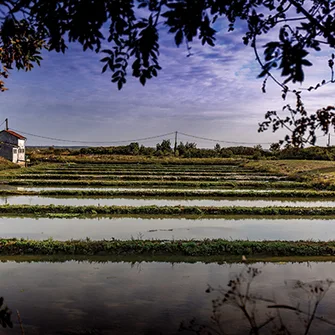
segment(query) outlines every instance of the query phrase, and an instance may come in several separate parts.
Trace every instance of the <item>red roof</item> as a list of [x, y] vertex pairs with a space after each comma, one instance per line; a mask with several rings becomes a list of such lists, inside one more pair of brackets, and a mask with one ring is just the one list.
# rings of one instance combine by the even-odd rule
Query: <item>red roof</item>
[[19, 139], [23, 140], [27, 139], [23, 136], [11, 130], [3, 130], [3, 131], [12, 135], [18, 138]]

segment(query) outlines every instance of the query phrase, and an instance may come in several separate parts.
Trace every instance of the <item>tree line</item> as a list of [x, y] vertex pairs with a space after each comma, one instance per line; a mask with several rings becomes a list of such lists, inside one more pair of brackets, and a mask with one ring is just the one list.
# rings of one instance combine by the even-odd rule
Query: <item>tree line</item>
[[279, 143], [274, 143], [270, 145], [269, 149], [264, 149], [260, 144], [252, 147], [244, 146], [221, 147], [218, 143], [212, 148], [198, 148], [196, 143], [192, 142], [179, 142], [175, 148], [169, 140], [162, 140], [162, 142], [157, 143], [155, 147], [144, 146], [136, 142], [121, 146], [95, 147], [85, 147], [78, 149], [63, 149], [51, 147], [44, 149], [40, 149], [40, 153], [52, 155], [121, 155], [157, 157], [162, 157], [175, 156], [183, 158], [246, 158], [258, 160], [261, 159], [294, 159], [317, 160], [326, 160], [330, 161], [335, 160], [335, 146], [325, 147], [312, 146], [307, 148], [299, 148], [291, 146], [280, 147]]

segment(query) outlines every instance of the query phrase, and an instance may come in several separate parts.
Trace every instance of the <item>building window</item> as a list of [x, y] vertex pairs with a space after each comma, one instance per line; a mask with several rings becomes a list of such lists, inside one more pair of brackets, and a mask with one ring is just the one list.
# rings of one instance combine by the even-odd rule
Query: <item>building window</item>
[[14, 154], [17, 154], [17, 149], [14, 148], [13, 151]]
[[24, 153], [25, 151], [25, 149], [23, 148], [19, 148], [18, 151], [20, 153]]

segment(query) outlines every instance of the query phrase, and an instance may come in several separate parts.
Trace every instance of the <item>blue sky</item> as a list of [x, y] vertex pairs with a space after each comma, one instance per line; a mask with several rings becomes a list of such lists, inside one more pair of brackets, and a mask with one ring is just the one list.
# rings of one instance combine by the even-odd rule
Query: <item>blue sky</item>
[[[214, 48], [201, 46], [197, 40], [192, 45], [192, 57], [187, 57], [186, 46], [176, 47], [173, 42], [173, 35], [161, 33], [160, 62], [163, 70], [143, 87], [136, 79], [129, 77], [126, 85], [120, 92], [110, 80], [110, 73], [101, 74], [102, 63], [98, 62], [104, 56], [89, 51], [83, 52], [80, 45], [72, 44], [65, 55], [45, 52], [41, 66], [28, 73], [13, 71], [6, 83], [9, 90], [2, 94], [1, 119], [8, 117], [10, 128], [44, 136], [68, 139], [78, 141], [104, 142], [142, 138], [175, 131], [222, 140], [252, 143], [276, 142], [282, 136], [270, 132], [257, 134], [258, 122], [262, 120], [266, 111], [275, 109], [280, 110], [283, 105], [280, 88], [269, 81], [267, 93], [263, 94], [261, 90], [262, 80], [257, 78], [259, 71], [252, 49], [243, 45], [241, 28], [229, 34], [224, 27], [218, 27], [217, 44]], [[332, 103], [332, 86], [306, 95], [306, 107], [317, 108]], [[314, 60], [315, 65], [309, 73], [309, 81], [303, 84], [307, 87], [328, 76], [326, 58], [323, 54]], [[57, 145], [72, 144], [27, 136], [29, 145]], [[215, 143], [180, 136], [179, 140], [197, 142], [199, 147], [213, 147]], [[142, 142], [146, 145], [155, 145], [160, 139]], [[325, 145], [325, 139], [321, 139], [320, 144]], [[260, 45], [264, 44], [266, 39], [262, 38]]]

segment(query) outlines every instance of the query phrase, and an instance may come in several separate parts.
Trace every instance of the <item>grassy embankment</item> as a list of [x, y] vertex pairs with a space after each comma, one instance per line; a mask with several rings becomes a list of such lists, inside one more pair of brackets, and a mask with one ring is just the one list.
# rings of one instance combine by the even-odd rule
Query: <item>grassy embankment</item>
[[[161, 176], [153, 176], [138, 174], [140, 175], [97, 175], [77, 175], [69, 174], [65, 175], [49, 174], [21, 174], [19, 179], [25, 181], [34, 180], [34, 182], [41, 180], [66, 181], [95, 181], [99, 182], [118, 181], [133, 182], [138, 181], [151, 182], [149, 181], [155, 182], [159, 181], [163, 182], [167, 181], [186, 182], [235, 182], [240, 182], [247, 181], [245, 182], [255, 181], [264, 182], [289, 181], [287, 177], [265, 176], [260, 176], [256, 175], [252, 176], [191, 176], [184, 175], [180, 176], [171, 175]], [[17, 179], [17, 176], [9, 176], [1, 177], [0, 175], [0, 180], [13, 180]]]
[[23, 186], [84, 186], [88, 187], [92, 186], [103, 187], [120, 187], [124, 188], [129, 187], [142, 188], [140, 187], [155, 188], [202, 188], [245, 188], [268, 189], [307, 189], [311, 188], [309, 183], [289, 181], [285, 182], [248, 181], [232, 181], [210, 182], [188, 181], [181, 181], [149, 180], [141, 181], [143, 180], [135, 181], [121, 181], [117, 180], [113, 181], [97, 180], [57, 180], [49, 179], [45, 180], [41, 179], [33, 180], [16, 178], [18, 179], [10, 179], [6, 180], [6, 184], [10, 185]]
[[167, 190], [159, 190], [161, 189], [149, 190], [144, 189], [142, 190], [97, 190], [60, 189], [58, 190], [44, 190], [38, 191], [16, 190], [0, 190], [0, 196], [4, 197], [17, 195], [22, 196], [39, 196], [43, 197], [74, 198], [117, 198], [124, 197], [138, 199], [138, 198], [157, 199], [172, 199], [170, 198], [179, 199], [223, 199], [241, 199], [246, 198], [255, 200], [260, 199], [262, 200], [267, 199], [283, 199], [291, 200], [303, 199], [301, 200], [310, 199], [317, 200], [328, 199], [330, 200], [335, 198], [335, 191], [298, 190], [270, 190], [266, 192], [260, 192], [252, 190], [234, 191], [236, 190], [227, 190], [223, 191], [219, 190], [209, 190], [205, 191], [176, 189]]
[[260, 171], [285, 175], [294, 180], [308, 182], [315, 188], [326, 189], [335, 189], [335, 161], [323, 161], [301, 160], [280, 160], [276, 161], [264, 160], [258, 161], [248, 161], [241, 165], [246, 168], [252, 169], [257, 172]]
[[20, 170], [20, 166], [11, 162], [6, 159], [2, 157], [0, 157], [0, 171], [5, 171]]
[[42, 241], [18, 239], [0, 239], [0, 255], [22, 255], [27, 254], [50, 255], [58, 254], [77, 255], [172, 255], [195, 256], [231, 256], [235, 255], [256, 256], [335, 256], [335, 241], [324, 242], [304, 241], [263, 241], [259, 242], [253, 241], [230, 241], [221, 239], [205, 240], [187, 240], [169, 241], [147, 240], [131, 240], [127, 241], [115, 240], [111, 240], [93, 241], [88, 239], [84, 240], [56, 241], [51, 239]]
[[78, 216], [103, 215], [110, 216], [176, 216], [180, 217], [191, 216], [215, 216], [220, 217], [236, 215], [261, 216], [302, 216], [310, 217], [317, 216], [335, 216], [335, 207], [317, 207], [313, 208], [307, 207], [244, 207], [234, 206], [218, 207], [188, 206], [96, 206], [92, 205], [88, 206], [43, 205], [0, 205], [0, 216], [12, 215], [17, 216], [37, 215], [38, 216], [51, 216], [59, 214], [63, 215]]
[[242, 158], [183, 158], [171, 156], [157, 157], [147, 156], [115, 155], [48, 155], [41, 153], [35, 153], [31, 159], [34, 164], [43, 163], [65, 163], [69, 164], [73, 163], [80, 164], [89, 164], [93, 165], [100, 164], [151, 164], [149, 165], [156, 164], [191, 165], [228, 165], [230, 164], [235, 165], [240, 162], [244, 162], [246, 160]]
[[[255, 175], [255, 171], [249, 170], [238, 170], [232, 171], [222, 172], [222, 170], [205, 170], [193, 171], [189, 170], [181, 171], [161, 169], [148, 169], [140, 168], [131, 170], [127, 169], [120, 170], [116, 169], [106, 169], [108, 170], [100, 169], [98, 171], [95, 169], [88, 170], [86, 169], [63, 169], [59, 168], [51, 169], [44, 169], [30, 168], [29, 170], [25, 170], [23, 174], [42, 175], [78, 175], [94, 175], [131, 176], [135, 175], [164, 176], [176, 175], [177, 176], [225, 176], [229, 177], [240, 176], [250, 176]], [[257, 176], [282, 176], [264, 172], [257, 172]]]

